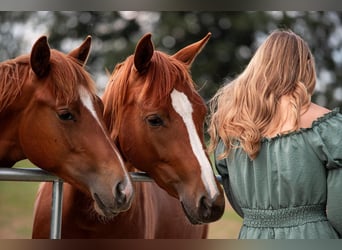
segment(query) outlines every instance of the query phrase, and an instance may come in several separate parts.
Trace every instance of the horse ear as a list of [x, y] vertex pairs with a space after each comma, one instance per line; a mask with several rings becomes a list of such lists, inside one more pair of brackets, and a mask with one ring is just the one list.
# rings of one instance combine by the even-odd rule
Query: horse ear
[[91, 36], [87, 36], [87, 37], [79, 47], [71, 51], [68, 55], [73, 57], [77, 59], [82, 65], [85, 65], [88, 59], [89, 54], [91, 45]]
[[176, 58], [177, 60], [181, 61], [187, 65], [189, 67], [191, 67], [192, 64], [198, 54], [199, 54], [206, 44], [211, 36], [211, 35], [210, 31], [204, 38], [197, 42], [187, 46], [180, 50], [175, 54], [172, 57]]
[[154, 52], [154, 47], [150, 37], [153, 36], [149, 33], [143, 36], [138, 43], [135, 50], [134, 57], [134, 65], [138, 72], [140, 73], [144, 73], [148, 67], [149, 65]]
[[50, 68], [50, 48], [47, 41], [47, 37], [45, 36], [41, 36], [35, 43], [32, 48], [30, 59], [31, 68], [38, 77], [44, 77], [48, 72]]

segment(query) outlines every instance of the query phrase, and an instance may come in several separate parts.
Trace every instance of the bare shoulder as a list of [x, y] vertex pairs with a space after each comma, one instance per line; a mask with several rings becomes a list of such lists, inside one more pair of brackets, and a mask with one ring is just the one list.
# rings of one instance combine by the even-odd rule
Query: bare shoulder
[[305, 128], [311, 127], [313, 122], [319, 118], [330, 112], [331, 112], [331, 110], [313, 103], [312, 102], [309, 108], [305, 113], [301, 115], [300, 122], [300, 127]]

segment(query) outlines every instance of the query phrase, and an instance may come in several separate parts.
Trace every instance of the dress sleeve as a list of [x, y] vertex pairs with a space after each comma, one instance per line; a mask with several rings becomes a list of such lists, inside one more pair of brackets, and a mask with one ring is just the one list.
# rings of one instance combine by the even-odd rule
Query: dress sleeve
[[328, 170], [342, 168], [342, 115], [337, 111], [339, 110], [335, 110], [325, 116], [316, 122], [313, 127], [313, 130], [315, 134], [313, 143], [316, 147], [316, 151], [322, 161], [325, 165]]
[[320, 141], [318, 145], [318, 153], [320, 156], [327, 169], [327, 213], [328, 219], [337, 232], [342, 236], [342, 115], [335, 110], [327, 115], [327, 119], [315, 127], [316, 132], [319, 134]]
[[221, 154], [224, 150], [224, 143], [220, 142], [215, 152], [214, 158], [215, 164], [215, 166], [218, 172], [222, 179], [222, 184], [224, 188], [226, 196], [227, 196], [228, 200], [233, 208], [237, 214], [243, 218], [243, 213], [241, 208], [235, 198], [233, 194], [232, 190], [230, 186], [228, 168], [226, 159], [217, 160], [217, 156]]

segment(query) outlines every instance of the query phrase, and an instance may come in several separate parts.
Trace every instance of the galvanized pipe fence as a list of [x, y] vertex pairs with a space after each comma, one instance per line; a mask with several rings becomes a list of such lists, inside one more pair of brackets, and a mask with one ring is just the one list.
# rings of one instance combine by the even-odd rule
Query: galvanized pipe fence
[[[0, 168], [0, 181], [13, 181], [36, 182], [52, 182], [53, 184], [52, 198], [51, 211], [50, 234], [50, 239], [61, 239], [62, 210], [63, 190], [63, 180], [56, 176], [46, 171], [39, 168]], [[142, 172], [132, 172], [130, 173], [132, 181], [139, 182], [146, 182], [153, 181], [146, 173]], [[221, 184], [221, 180], [220, 176], [216, 176], [216, 177]]]

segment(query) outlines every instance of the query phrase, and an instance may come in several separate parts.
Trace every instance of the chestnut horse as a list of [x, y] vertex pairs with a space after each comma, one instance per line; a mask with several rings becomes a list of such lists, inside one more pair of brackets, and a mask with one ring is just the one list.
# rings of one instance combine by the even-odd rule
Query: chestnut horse
[[[213, 173], [211, 165], [206, 153], [203, 138], [203, 129], [206, 112], [206, 105], [195, 89], [193, 81], [189, 73], [190, 67], [195, 58], [210, 38], [210, 33], [199, 41], [182, 49], [172, 56], [155, 50], [151, 40], [151, 35], [147, 34], [138, 43], [134, 54], [115, 67], [103, 97], [105, 121], [111, 133], [111, 138], [116, 142], [124, 157], [129, 171], [144, 171], [152, 177], [155, 182], [135, 182], [135, 198], [129, 211], [118, 214], [115, 218], [103, 222], [89, 213], [89, 198], [70, 185], [66, 186], [64, 192], [62, 228], [62, 238], [203, 238], [207, 237], [207, 223], [220, 219], [224, 210], [224, 198], [222, 190]], [[51, 184], [42, 184], [36, 202], [37, 210], [33, 231], [33, 238], [45, 238], [49, 236], [49, 217], [51, 197]]]
[[93, 200], [95, 210], [101, 215], [111, 217], [122, 211], [127, 210], [131, 203], [133, 192], [133, 186], [118, 150], [112, 141], [103, 121], [101, 101], [95, 94], [95, 85], [90, 76], [83, 67], [88, 57], [91, 43], [90, 36], [77, 48], [72, 51], [67, 55], [49, 48], [46, 36], [42, 36], [33, 45], [30, 55], [23, 55], [11, 60], [0, 62], [0, 167], [11, 167], [19, 160], [28, 159], [37, 166], [54, 174], [81, 190]]

